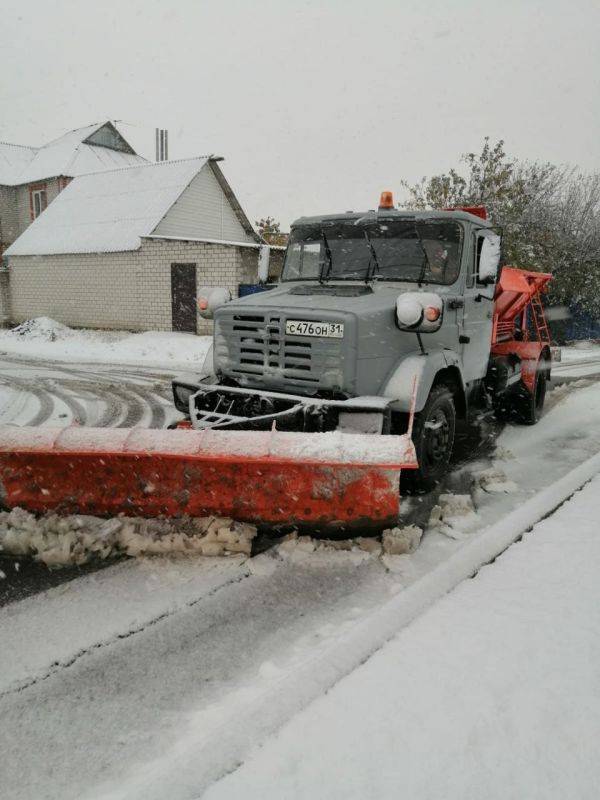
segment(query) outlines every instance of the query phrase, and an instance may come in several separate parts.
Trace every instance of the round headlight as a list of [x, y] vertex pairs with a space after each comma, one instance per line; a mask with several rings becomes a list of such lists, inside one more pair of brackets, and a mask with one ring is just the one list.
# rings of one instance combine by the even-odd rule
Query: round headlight
[[410, 294], [406, 294], [399, 297], [396, 304], [396, 311], [398, 322], [401, 326], [409, 328], [419, 325], [423, 317], [423, 307], [416, 297]]

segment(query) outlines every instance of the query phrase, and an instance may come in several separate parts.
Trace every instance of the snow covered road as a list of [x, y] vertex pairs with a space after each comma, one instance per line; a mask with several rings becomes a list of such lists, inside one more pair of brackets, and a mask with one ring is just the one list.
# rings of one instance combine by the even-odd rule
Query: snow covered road
[[164, 369], [102, 364], [71, 364], [67, 362], [43, 361], [16, 356], [2, 355], [0, 359], [0, 424], [10, 423], [20, 425], [66, 425], [74, 423], [100, 427], [130, 427], [137, 426], [162, 428], [181, 416], [173, 409], [170, 382], [174, 372]]
[[[5, 796], [17, 799], [94, 797], [120, 786], [121, 796], [134, 797], [140, 774], [181, 741], [191, 721], [219, 713], [220, 704], [279, 678], [289, 664], [311, 657], [341, 633], [471, 543], [479, 531], [600, 450], [600, 385], [585, 381], [552, 391], [547, 414], [536, 428], [507, 428], [500, 438], [496, 457], [465, 465], [450, 478], [463, 491], [468, 488], [475, 502], [476, 513], [449, 506], [447, 516], [429, 528], [416, 554], [383, 559], [361, 552], [311, 551], [311, 542], [274, 550], [250, 561], [223, 562], [148, 560], [119, 565], [0, 610], [0, 637], [11, 645], [0, 650], [0, 747], [5, 756], [0, 763], [0, 785]], [[193, 797], [195, 758], [192, 752], [176, 767], [180, 783], [173, 784], [167, 768], [161, 777], [170, 780], [169, 796], [176, 800]]]

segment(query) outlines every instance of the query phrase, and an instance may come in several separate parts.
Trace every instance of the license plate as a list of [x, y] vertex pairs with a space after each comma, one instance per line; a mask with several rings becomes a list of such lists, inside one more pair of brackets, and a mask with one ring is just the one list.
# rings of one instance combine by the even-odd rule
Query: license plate
[[289, 335], [310, 336], [328, 338], [343, 338], [344, 334], [344, 323], [315, 322], [296, 320], [287, 320], [285, 332]]

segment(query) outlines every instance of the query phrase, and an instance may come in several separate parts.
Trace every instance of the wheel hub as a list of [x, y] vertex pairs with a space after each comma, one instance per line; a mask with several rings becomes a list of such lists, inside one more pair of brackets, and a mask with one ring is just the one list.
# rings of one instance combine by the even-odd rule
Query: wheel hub
[[449, 425], [446, 415], [441, 409], [436, 409], [427, 420], [424, 426], [425, 434], [425, 452], [430, 463], [437, 463], [445, 459], [447, 453], [450, 435]]

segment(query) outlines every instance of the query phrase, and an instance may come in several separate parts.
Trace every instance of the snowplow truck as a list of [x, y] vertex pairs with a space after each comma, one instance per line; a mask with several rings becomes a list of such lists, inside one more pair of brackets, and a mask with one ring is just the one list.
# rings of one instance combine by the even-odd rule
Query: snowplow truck
[[398, 523], [400, 478], [418, 491], [429, 491], [449, 469], [457, 421], [486, 411], [525, 424], [535, 424], [541, 412], [551, 368], [550, 339], [541, 297], [551, 275], [501, 266], [501, 238], [480, 207], [418, 212], [397, 211], [390, 192], [383, 192], [378, 210], [299, 218], [292, 225], [280, 281], [275, 288], [231, 301], [223, 290], [211, 289], [198, 299], [199, 314], [214, 319], [213, 346], [198, 374], [180, 376], [173, 383], [174, 403], [185, 419], [174, 430], [4, 429], [0, 436], [0, 479], [6, 505], [101, 514], [171, 515], [221, 515], [268, 526], [294, 526], [324, 532], [380, 530]]

